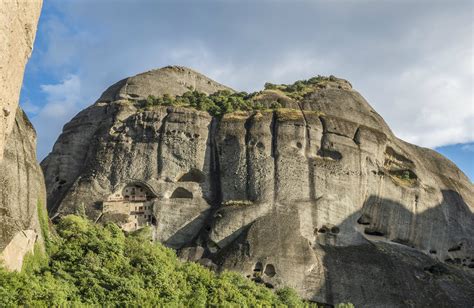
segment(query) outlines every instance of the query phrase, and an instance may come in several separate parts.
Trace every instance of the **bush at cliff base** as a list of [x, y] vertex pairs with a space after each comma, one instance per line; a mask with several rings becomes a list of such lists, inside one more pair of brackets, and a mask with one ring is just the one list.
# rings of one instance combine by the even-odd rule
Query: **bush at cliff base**
[[236, 273], [228, 272], [217, 274], [195, 263], [179, 261], [173, 251], [159, 244], [151, 243], [142, 232], [126, 236], [114, 223], [103, 226], [93, 224], [83, 218], [71, 215], [62, 219], [57, 226], [58, 236], [48, 250], [49, 257], [41, 256], [41, 249], [37, 249], [36, 254], [28, 256], [22, 273], [8, 272], [0, 267], [0, 306], [28, 306], [91, 305], [202, 306], [302, 306], [308, 305], [299, 299], [294, 290], [286, 288], [274, 292], [243, 277]]

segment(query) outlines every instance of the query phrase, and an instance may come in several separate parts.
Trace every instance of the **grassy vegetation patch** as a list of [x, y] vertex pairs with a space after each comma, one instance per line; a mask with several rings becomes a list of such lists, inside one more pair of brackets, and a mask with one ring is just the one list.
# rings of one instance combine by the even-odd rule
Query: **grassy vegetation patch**
[[389, 170], [389, 174], [395, 183], [402, 186], [414, 187], [417, 183], [417, 177], [415, 173], [410, 170]]
[[306, 94], [313, 92], [315, 88], [323, 86], [329, 82], [333, 77], [328, 77], [319, 75], [306, 80], [301, 80], [297, 81], [292, 84], [278, 84], [266, 83], [264, 87], [267, 90], [276, 90], [284, 94], [293, 99], [298, 100], [302, 99]]
[[41, 200], [38, 199], [37, 201], [38, 221], [39, 219], [40, 229], [41, 233], [44, 240], [46, 251], [48, 253], [52, 250], [54, 245], [52, 236], [50, 230], [48, 214], [46, 209]]
[[222, 118], [228, 121], [244, 121], [249, 118], [249, 117], [251, 114], [249, 112], [237, 111], [232, 113], [226, 114]]
[[297, 109], [281, 108], [276, 111], [277, 113], [277, 119], [280, 121], [302, 121], [304, 118], [302, 113], [301, 110]]
[[196, 91], [189, 91], [180, 96], [173, 97], [166, 94], [164, 96], [160, 97], [149, 96], [146, 101], [145, 107], [159, 106], [170, 106], [189, 107], [208, 112], [213, 116], [220, 117], [227, 113], [231, 113], [235, 111], [250, 111], [255, 110], [255, 106], [252, 103], [253, 94], [249, 94], [245, 92], [233, 92], [226, 90], [221, 90], [209, 95]]
[[35, 243], [33, 252], [29, 252], [25, 255], [22, 267], [22, 271], [29, 273], [33, 273], [38, 270], [45, 266], [47, 266], [48, 262], [48, 257], [43, 248], [39, 243]]
[[248, 206], [253, 205], [253, 202], [252, 202], [248, 200], [229, 200], [227, 201], [222, 203], [223, 206]]
[[301, 80], [289, 85], [283, 84], [278, 85], [269, 83], [265, 83], [265, 89], [261, 91], [251, 93], [243, 92], [234, 92], [227, 90], [221, 90], [209, 95], [195, 90], [186, 92], [182, 95], [174, 97], [170, 95], [166, 94], [161, 97], [156, 97], [151, 95], [144, 101], [140, 101], [140, 108], [151, 109], [158, 106], [167, 106], [188, 107], [207, 112], [213, 116], [218, 117], [222, 117], [223, 115], [240, 111], [261, 111], [267, 109], [274, 110], [284, 108], [286, 103], [301, 99], [307, 94], [312, 92], [321, 85], [330, 81], [330, 77], [318, 76], [305, 80]]

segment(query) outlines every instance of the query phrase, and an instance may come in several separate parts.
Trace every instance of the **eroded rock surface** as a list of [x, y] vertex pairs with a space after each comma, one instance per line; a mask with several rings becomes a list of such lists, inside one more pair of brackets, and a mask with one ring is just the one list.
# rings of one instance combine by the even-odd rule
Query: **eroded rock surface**
[[[26, 115], [21, 108], [17, 108], [15, 120], [12, 132], [8, 137], [5, 147], [4, 157], [0, 164], [0, 252], [10, 246], [6, 254], [0, 254], [6, 266], [11, 269], [21, 269], [23, 257], [26, 252], [31, 251], [32, 244], [43, 241], [42, 237], [37, 208], [46, 206], [46, 194], [43, 173], [36, 159], [36, 134]], [[28, 240], [16, 240], [20, 234], [27, 234]], [[45, 208], [42, 213], [47, 213]], [[31, 236], [32, 231], [35, 235]]]
[[22, 83], [25, 66], [32, 50], [38, 21], [42, 5], [42, 0], [6, 0], [1, 2], [0, 7], [0, 162], [3, 156], [3, 151], [6, 141], [14, 125], [14, 121]]
[[[301, 295], [310, 300], [331, 304], [348, 301], [364, 307], [428, 306], [432, 305], [470, 307], [474, 302], [474, 188], [468, 178], [451, 162], [434, 151], [409, 144], [395, 137], [385, 122], [347, 81], [333, 77], [315, 87], [300, 98], [292, 98], [278, 91], [262, 91], [255, 100], [267, 108], [276, 98], [283, 109], [231, 113], [215, 119], [205, 112], [175, 107], [140, 108], [135, 102], [152, 95], [179, 95], [191, 89], [208, 93], [227, 88], [191, 70], [180, 67], [167, 67], [124, 80], [109, 88], [95, 104], [80, 113], [66, 125], [51, 154], [42, 162], [47, 184], [49, 212], [53, 216], [76, 212], [81, 204], [91, 219], [104, 220], [103, 202], [131, 183], [141, 182], [153, 195], [153, 218], [154, 238], [182, 251], [183, 258], [201, 259], [211, 267], [238, 270], [251, 279], [274, 288], [286, 285], [296, 288]], [[136, 195], [124, 196], [122, 202], [132, 202]], [[144, 215], [139, 209], [129, 215]]]
[[0, 259], [8, 269], [17, 270], [21, 269], [24, 255], [33, 249], [35, 243], [42, 240], [38, 218], [38, 206], [46, 207], [44, 180], [42, 172], [36, 159], [36, 134], [31, 124], [22, 110], [17, 107], [26, 63], [32, 51], [36, 28], [42, 5], [42, 0], [9, 0], [0, 2]]
[[23, 263], [25, 256], [29, 253], [34, 253], [34, 245], [37, 241], [37, 235], [38, 233], [34, 230], [22, 230], [18, 231], [8, 244], [3, 250], [1, 254], [1, 258], [5, 267], [11, 270], [17, 271], [21, 271]]

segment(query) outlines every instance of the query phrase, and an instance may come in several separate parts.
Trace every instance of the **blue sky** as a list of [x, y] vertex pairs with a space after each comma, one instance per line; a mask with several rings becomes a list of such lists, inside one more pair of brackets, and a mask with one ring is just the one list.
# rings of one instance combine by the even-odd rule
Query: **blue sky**
[[218, 81], [239, 90], [251, 91], [260, 89], [265, 82], [283, 83], [318, 75], [335, 75], [349, 80], [353, 85], [386, 120], [397, 136], [412, 143], [436, 149], [456, 163], [470, 178], [474, 180], [474, 135], [473, 18], [474, 2], [461, 0], [453, 1], [420, 0], [416, 1], [365, 0], [305, 1], [216, 1], [86, 0], [49, 0], [44, 3], [32, 57], [27, 66], [20, 102], [34, 124], [38, 134], [38, 155], [40, 159], [49, 153], [63, 126], [79, 111], [92, 104], [109, 85], [125, 77], [151, 69], [173, 64], [189, 66]]

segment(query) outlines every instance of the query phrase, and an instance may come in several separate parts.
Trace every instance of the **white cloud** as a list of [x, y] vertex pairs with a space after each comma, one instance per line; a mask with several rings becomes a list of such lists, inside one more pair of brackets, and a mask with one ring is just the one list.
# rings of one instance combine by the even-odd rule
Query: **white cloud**
[[265, 2], [218, 2], [210, 1], [182, 4], [167, 1], [119, 2], [65, 1], [52, 0], [50, 6], [54, 6], [61, 16], [42, 19], [45, 25], [39, 35], [45, 35], [46, 44], [37, 60], [44, 70], [55, 72], [60, 83], [52, 85], [44, 85], [40, 88], [47, 94], [46, 103], [33, 119], [39, 134], [39, 153], [48, 153], [61, 128], [77, 112], [93, 102], [111, 84], [121, 79], [150, 69], [172, 64], [189, 66], [218, 81], [239, 90], [253, 91], [261, 88], [266, 81], [284, 83], [321, 74], [332, 74], [349, 80], [386, 120], [396, 134], [407, 141], [430, 147], [474, 141], [473, 62], [472, 1], [461, 0], [447, 6], [444, 1], [416, 2], [403, 1], [357, 2], [291, 2], [279, 1], [270, 6]]
[[46, 102], [36, 115], [31, 119], [36, 129], [38, 137], [38, 155], [41, 159], [51, 150], [51, 146], [60, 134], [63, 125], [76, 113], [82, 108], [81, 83], [79, 76], [75, 75], [69, 75], [64, 80], [57, 84], [51, 84], [41, 85], [41, 89], [46, 96]]
[[41, 110], [40, 106], [34, 104], [28, 99], [27, 99], [23, 101], [22, 100], [21, 105], [22, 109], [26, 112], [30, 114], [36, 114]]
[[75, 102], [80, 95], [81, 86], [81, 82], [78, 75], [68, 75], [62, 82], [58, 84], [46, 84], [40, 86], [42, 91], [46, 93], [49, 102], [59, 102], [68, 103]]
[[424, 146], [431, 147], [474, 141], [474, 112], [472, 58], [467, 56], [473, 50], [467, 47], [458, 54], [456, 52], [448, 53], [444, 50], [440, 51], [430, 51], [431, 59], [425, 59], [421, 63], [403, 68], [400, 73], [388, 78], [383, 77], [366, 87], [373, 87], [373, 89], [367, 89], [361, 94], [369, 93], [377, 110], [384, 116], [388, 123], [399, 137], [413, 143]]

